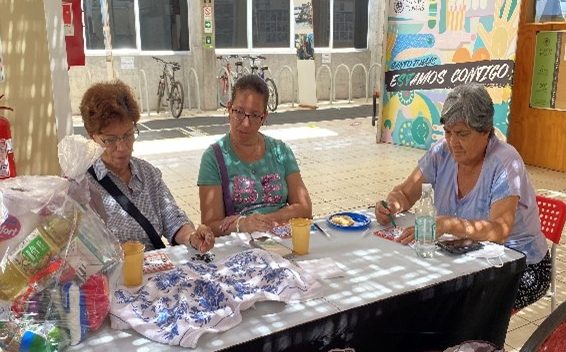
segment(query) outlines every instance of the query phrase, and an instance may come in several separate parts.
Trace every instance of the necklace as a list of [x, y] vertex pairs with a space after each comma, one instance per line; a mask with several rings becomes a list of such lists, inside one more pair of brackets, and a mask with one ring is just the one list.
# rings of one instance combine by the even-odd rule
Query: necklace
[[[252, 163], [257, 161], [261, 159], [263, 153], [261, 140], [258, 134], [256, 144], [252, 145], [243, 146], [231, 140], [231, 144], [239, 159], [247, 163]], [[255, 173], [255, 171], [251, 173]], [[250, 168], [251, 170], [251, 165]]]

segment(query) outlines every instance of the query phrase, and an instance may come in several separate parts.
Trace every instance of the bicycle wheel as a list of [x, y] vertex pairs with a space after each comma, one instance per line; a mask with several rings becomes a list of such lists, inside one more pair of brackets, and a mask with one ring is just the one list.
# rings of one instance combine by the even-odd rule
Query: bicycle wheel
[[226, 107], [227, 104], [231, 97], [231, 90], [230, 81], [226, 73], [224, 73], [218, 77], [217, 88], [217, 94], [218, 102], [221, 107]]
[[266, 78], [265, 81], [268, 87], [269, 93], [268, 106], [269, 110], [273, 112], [277, 109], [278, 105], [278, 93], [277, 88], [273, 80], [269, 78]]
[[174, 118], [178, 118], [181, 114], [183, 109], [184, 101], [184, 91], [183, 87], [180, 82], [173, 82], [171, 91], [169, 97], [169, 103], [171, 112]]
[[158, 83], [157, 98], [157, 103], [156, 112], [159, 113], [161, 108], [162, 100], [162, 99], [164, 95], [165, 88], [165, 84], [163, 80], [160, 80], [159, 85]]

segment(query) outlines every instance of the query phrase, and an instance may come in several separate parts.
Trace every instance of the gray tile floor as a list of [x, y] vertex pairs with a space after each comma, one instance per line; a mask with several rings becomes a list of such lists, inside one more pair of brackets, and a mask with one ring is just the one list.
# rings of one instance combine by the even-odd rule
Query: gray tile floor
[[[370, 117], [262, 127], [264, 132], [286, 141], [296, 154], [303, 177], [311, 196], [315, 216], [327, 214], [334, 211], [352, 209], [373, 205], [377, 199], [382, 199], [392, 187], [404, 179], [415, 166], [423, 151], [405, 147], [376, 143], [375, 128], [371, 126]], [[200, 221], [198, 193], [196, 182], [201, 155], [205, 148], [220, 136], [199, 136], [195, 137], [136, 142], [134, 154], [149, 161], [161, 169], [165, 180], [180, 205], [196, 223]], [[546, 297], [535, 304], [524, 309], [512, 317], [506, 340], [506, 350], [512, 351], [519, 350], [529, 336], [550, 312], [550, 299]], [[537, 192], [566, 200], [566, 174], [534, 167], [528, 167], [529, 174]], [[566, 299], [566, 251], [563, 245], [558, 248], [557, 262], [558, 276], [557, 295], [559, 303]]]

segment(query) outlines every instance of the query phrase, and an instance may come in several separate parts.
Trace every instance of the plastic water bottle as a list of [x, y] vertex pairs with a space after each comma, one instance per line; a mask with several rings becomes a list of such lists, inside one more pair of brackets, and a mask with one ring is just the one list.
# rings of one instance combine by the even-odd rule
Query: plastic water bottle
[[434, 256], [436, 247], [435, 243], [436, 235], [436, 210], [434, 204], [433, 192], [432, 185], [427, 183], [422, 183], [422, 195], [416, 207], [415, 230], [415, 237], [416, 241], [415, 246], [417, 254], [421, 257], [426, 258], [430, 258]]

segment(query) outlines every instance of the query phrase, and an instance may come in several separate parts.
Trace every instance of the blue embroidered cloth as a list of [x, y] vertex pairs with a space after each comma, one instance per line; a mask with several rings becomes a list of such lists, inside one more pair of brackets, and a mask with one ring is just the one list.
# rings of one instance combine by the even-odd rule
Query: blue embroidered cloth
[[247, 309], [256, 302], [268, 300], [286, 302], [311, 298], [319, 291], [320, 287], [315, 280], [281, 256], [258, 249], [251, 249], [231, 256], [219, 263], [188, 262], [169, 271], [160, 273], [150, 277], [142, 287], [130, 289], [121, 286], [115, 291], [111, 309], [112, 327], [121, 329], [132, 328], [148, 338], [161, 343], [194, 348], [200, 336], [206, 332], [218, 332], [228, 330], [241, 322], [240, 311]]

